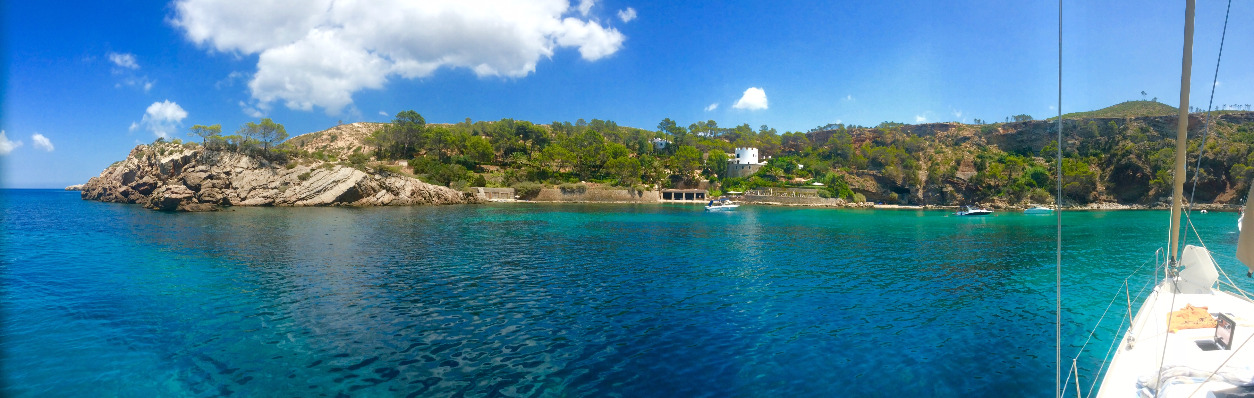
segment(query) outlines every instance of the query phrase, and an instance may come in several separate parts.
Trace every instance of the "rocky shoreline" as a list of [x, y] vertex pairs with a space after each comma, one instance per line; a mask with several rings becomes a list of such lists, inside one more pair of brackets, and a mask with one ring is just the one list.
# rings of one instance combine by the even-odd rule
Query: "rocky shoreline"
[[77, 187], [83, 200], [140, 204], [147, 208], [166, 211], [213, 211], [225, 206], [377, 206], [479, 203], [483, 200], [472, 194], [422, 182], [410, 176], [381, 170], [363, 170], [339, 163], [300, 158], [271, 161], [263, 157], [222, 150], [212, 150], [196, 145], [161, 142], [134, 148], [126, 159], [113, 164], [81, 186], [70, 186], [67, 191]]

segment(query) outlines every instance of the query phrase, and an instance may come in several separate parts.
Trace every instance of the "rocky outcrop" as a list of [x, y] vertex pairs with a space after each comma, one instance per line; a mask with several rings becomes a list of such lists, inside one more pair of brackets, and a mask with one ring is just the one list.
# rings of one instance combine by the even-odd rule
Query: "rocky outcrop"
[[84, 184], [77, 184], [75, 185], [71, 185], [64, 188], [64, 190], [69, 191], [81, 191]]
[[139, 204], [152, 209], [171, 211], [212, 211], [222, 206], [372, 206], [476, 203], [481, 200], [472, 194], [422, 182], [409, 176], [383, 171], [368, 172], [340, 164], [307, 159], [292, 159], [280, 162], [228, 151], [208, 150], [198, 146], [186, 146], [170, 143], [137, 146], [124, 161], [115, 163], [81, 187], [81, 197], [86, 200]]

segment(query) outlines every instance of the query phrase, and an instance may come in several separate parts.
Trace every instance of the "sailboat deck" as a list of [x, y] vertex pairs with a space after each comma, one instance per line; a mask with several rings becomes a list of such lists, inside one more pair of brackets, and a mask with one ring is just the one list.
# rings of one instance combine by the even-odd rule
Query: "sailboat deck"
[[[1254, 313], [1254, 304], [1233, 293], [1216, 291], [1210, 294], [1171, 294], [1171, 281], [1165, 281], [1157, 287], [1138, 312], [1129, 331], [1110, 364], [1098, 395], [1108, 397], [1154, 396], [1155, 386], [1161, 385], [1157, 397], [1206, 397], [1209, 391], [1219, 392], [1250, 383], [1254, 377], [1254, 344], [1241, 346], [1254, 335], [1254, 320], [1248, 317]], [[1186, 306], [1205, 307], [1212, 315], [1222, 313], [1234, 321], [1235, 327], [1230, 350], [1217, 349], [1206, 351], [1198, 343], [1214, 342], [1216, 328], [1186, 329], [1168, 333], [1168, 320], [1170, 313]]]

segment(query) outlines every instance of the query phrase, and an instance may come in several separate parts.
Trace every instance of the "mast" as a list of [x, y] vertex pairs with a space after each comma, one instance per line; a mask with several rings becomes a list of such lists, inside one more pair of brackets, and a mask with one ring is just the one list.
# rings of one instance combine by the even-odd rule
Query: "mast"
[[1183, 188], [1186, 177], [1186, 167], [1187, 131], [1189, 119], [1188, 107], [1189, 103], [1191, 68], [1191, 59], [1194, 29], [1195, 0], [1186, 0], [1185, 31], [1182, 61], [1182, 67], [1180, 97], [1178, 116], [1172, 203], [1170, 225], [1169, 255], [1171, 263], [1175, 263], [1177, 258]]

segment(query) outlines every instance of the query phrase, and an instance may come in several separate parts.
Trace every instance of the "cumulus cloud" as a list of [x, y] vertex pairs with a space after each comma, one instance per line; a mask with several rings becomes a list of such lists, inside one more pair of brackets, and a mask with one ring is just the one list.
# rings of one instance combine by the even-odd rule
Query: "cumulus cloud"
[[925, 116], [921, 115], [915, 115], [915, 123], [923, 123], [927, 121], [927, 119]]
[[9, 141], [4, 130], [0, 130], [0, 155], [6, 155], [22, 145], [22, 141]]
[[595, 61], [618, 52], [626, 38], [620, 31], [587, 17], [595, 2], [583, 0], [573, 7], [567, 0], [542, 0], [525, 2], [438, 0], [415, 2], [398, 0], [362, 1], [309, 0], [296, 3], [276, 0], [176, 0], [171, 23], [181, 29], [188, 40], [216, 51], [258, 56], [257, 68], [247, 86], [258, 107], [278, 101], [293, 109], [310, 110], [317, 106], [334, 115], [352, 103], [352, 94], [365, 89], [382, 89], [393, 76], [408, 79], [428, 77], [441, 68], [466, 68], [481, 77], [521, 78], [533, 73], [540, 58], [549, 58], [560, 48], [576, 48], [584, 60]]
[[107, 55], [108, 59], [115, 65], [121, 68], [136, 70], [140, 68], [134, 55], [129, 53], [121, 53], [109, 52]]
[[594, 5], [594, 0], [580, 0], [580, 1], [577, 7], [581, 15], [586, 17], [590, 13], [591, 9]]
[[763, 110], [768, 108], [768, 101], [765, 93], [763, 89], [756, 87], [751, 87], [744, 91], [742, 96], [732, 107], [736, 109], [759, 110]]
[[720, 103], [713, 103], [704, 108], [705, 111], [712, 111], [718, 108], [719, 104]]
[[138, 123], [136, 122], [132, 122], [128, 129], [128, 131], [132, 132], [136, 130], [140, 127]]
[[619, 10], [617, 13], [618, 18], [625, 23], [629, 22], [633, 20], [637, 17], [637, 12], [633, 8], [629, 7], [624, 10]]
[[182, 120], [187, 117], [188, 113], [176, 103], [167, 100], [160, 102], [155, 102], [148, 107], [141, 121], [146, 129], [154, 133], [157, 137], [166, 138], [170, 136], [181, 124]]
[[32, 135], [31, 139], [34, 147], [40, 149], [42, 149], [48, 152], [52, 152], [54, 149], [54, 147], [50, 140], [42, 134], [37, 133]]

